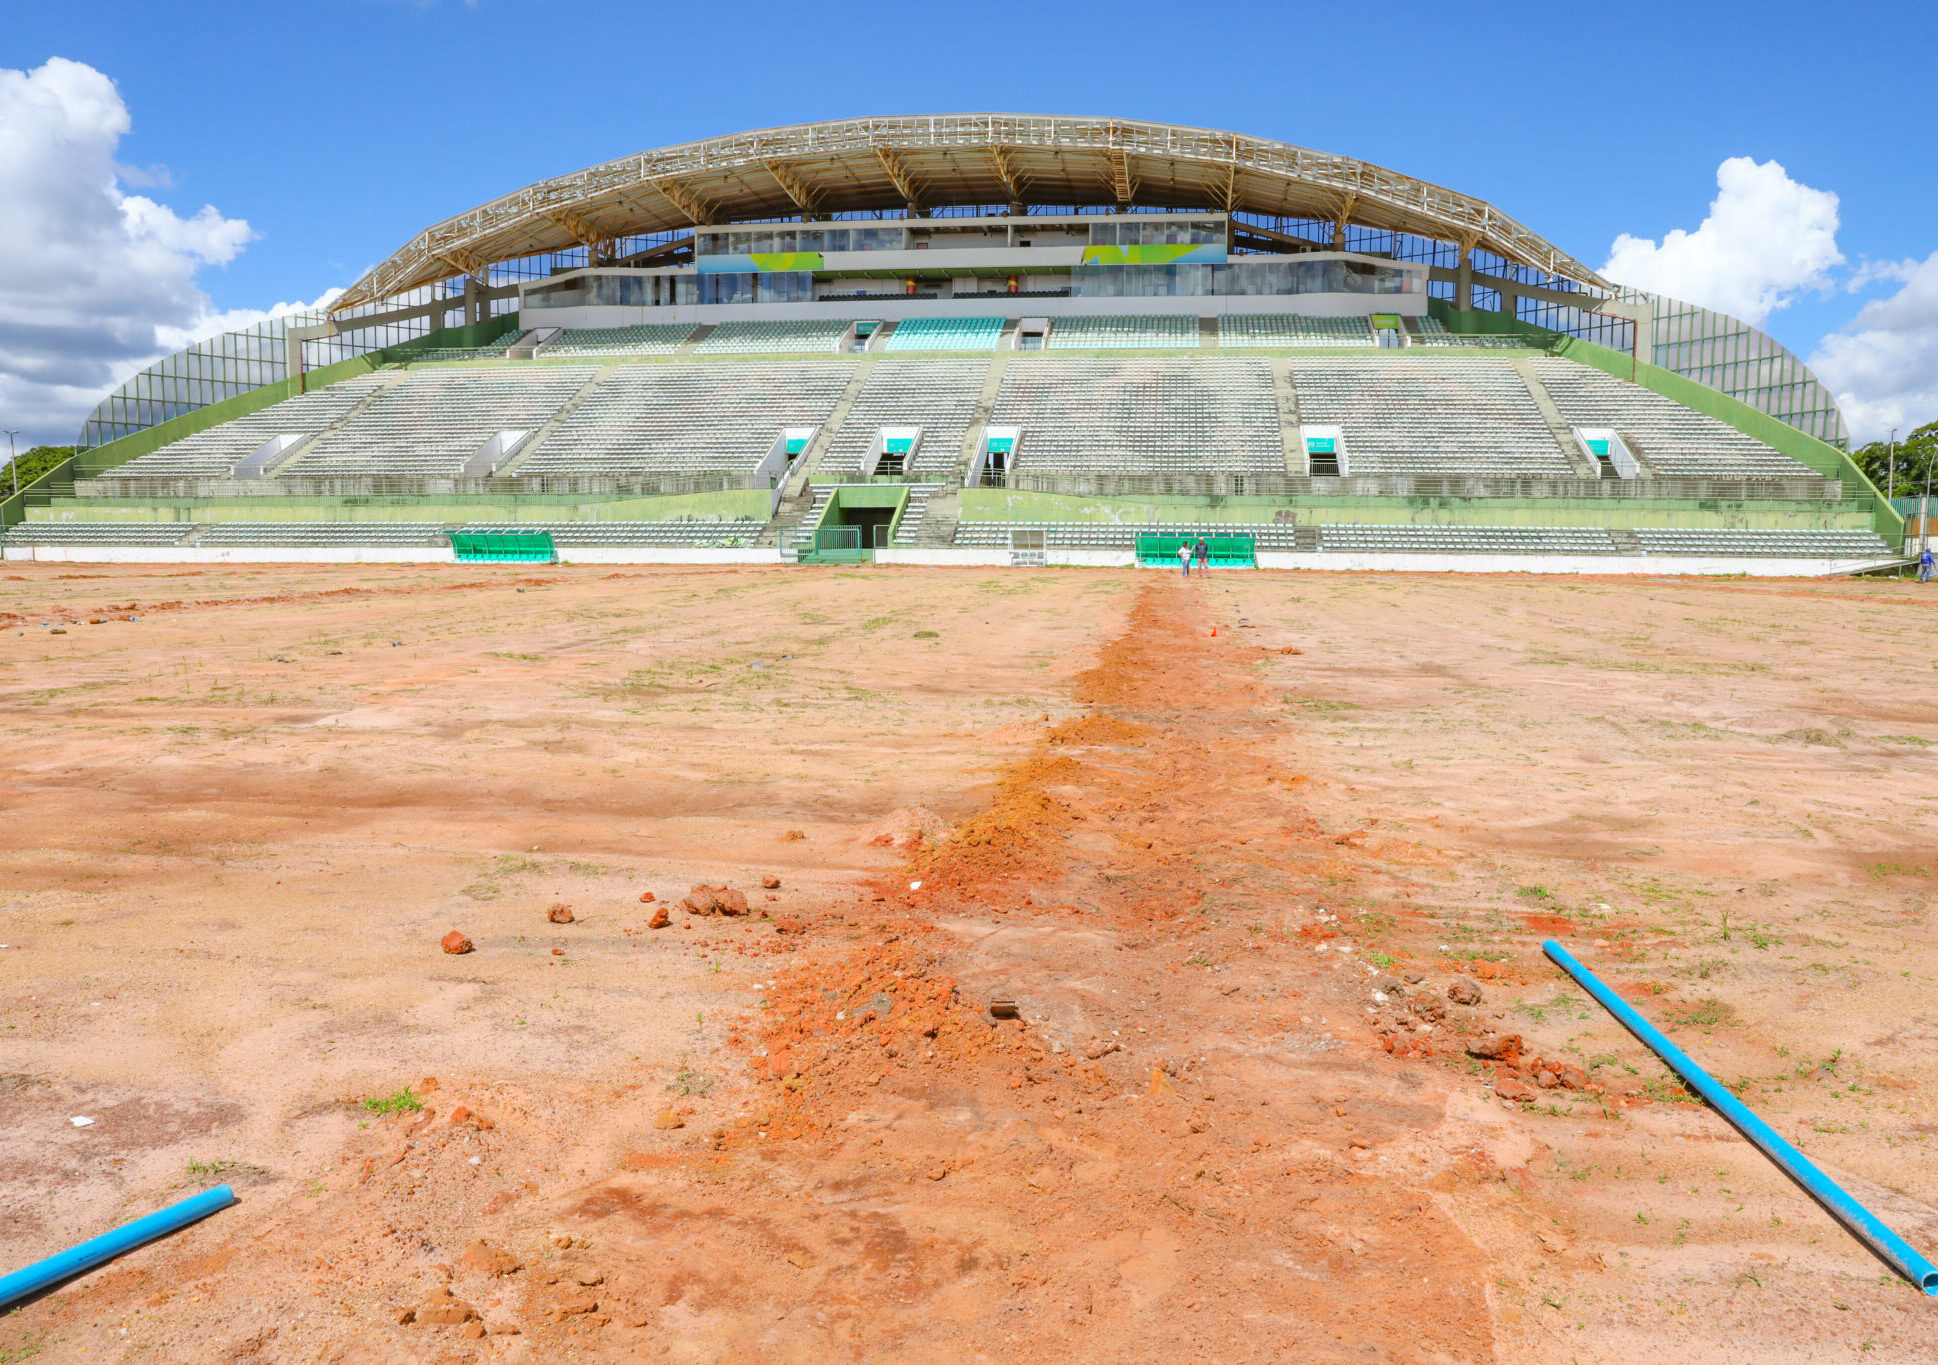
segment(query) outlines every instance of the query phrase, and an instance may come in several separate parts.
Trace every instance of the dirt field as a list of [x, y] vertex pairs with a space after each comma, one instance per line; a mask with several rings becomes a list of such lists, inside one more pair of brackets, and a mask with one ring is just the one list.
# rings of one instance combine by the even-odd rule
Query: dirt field
[[[1825, 1217], [1540, 956], [1556, 936], [1924, 1251], [1938, 1250], [1938, 944], [1930, 921], [1938, 860], [1938, 595], [1898, 584], [1223, 574], [1187, 585], [1153, 571], [137, 569], [10, 565], [0, 580], [0, 1271], [218, 1182], [241, 1204], [0, 1319], [0, 1361], [1336, 1361], [1931, 1360], [1935, 1310]], [[725, 885], [731, 915], [690, 913], [680, 902], [696, 884]]]

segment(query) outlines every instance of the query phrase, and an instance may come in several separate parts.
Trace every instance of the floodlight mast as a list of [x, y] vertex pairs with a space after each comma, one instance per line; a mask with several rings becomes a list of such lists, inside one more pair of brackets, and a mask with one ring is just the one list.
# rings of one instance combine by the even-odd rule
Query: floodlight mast
[[12, 491], [15, 496], [19, 493], [17, 466], [15, 454], [15, 438], [18, 433], [18, 429], [12, 429], [5, 432], [9, 440], [9, 470], [12, 477]]

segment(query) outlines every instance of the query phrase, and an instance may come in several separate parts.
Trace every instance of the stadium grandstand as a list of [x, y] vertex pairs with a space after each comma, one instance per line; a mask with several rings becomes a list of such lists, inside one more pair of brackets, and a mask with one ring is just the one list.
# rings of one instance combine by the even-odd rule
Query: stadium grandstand
[[1611, 282], [1490, 203], [1350, 158], [1227, 132], [1117, 119], [951, 114], [853, 120], [762, 130], [646, 152], [523, 188], [426, 228], [360, 279], [332, 308], [200, 342], [132, 378], [88, 419], [75, 457], [5, 502], [0, 547], [12, 559], [702, 562], [1156, 563], [1184, 536], [1218, 536], [1229, 560], [1269, 567], [1796, 574], [1858, 571], [1900, 558], [1905, 523], [1849, 459], [1837, 404], [1796, 356], [1737, 319]]

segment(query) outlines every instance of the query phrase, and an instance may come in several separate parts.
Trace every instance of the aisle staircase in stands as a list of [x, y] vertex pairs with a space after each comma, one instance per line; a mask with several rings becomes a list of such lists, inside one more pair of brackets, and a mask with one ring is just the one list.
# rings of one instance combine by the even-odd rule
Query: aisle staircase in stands
[[920, 537], [926, 521], [931, 500], [946, 487], [938, 482], [910, 485], [906, 505], [897, 525], [893, 543], [895, 547], [906, 548], [925, 543]]

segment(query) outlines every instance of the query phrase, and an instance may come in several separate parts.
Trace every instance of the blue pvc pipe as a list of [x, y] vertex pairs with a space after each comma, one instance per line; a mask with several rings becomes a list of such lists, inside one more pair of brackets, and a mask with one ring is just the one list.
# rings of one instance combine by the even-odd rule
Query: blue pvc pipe
[[1543, 951], [1624, 1025], [1636, 1038], [1651, 1049], [1741, 1133], [1881, 1259], [1928, 1295], [1938, 1295], [1938, 1267], [1914, 1249], [1747, 1107], [1551, 938], [1543, 943]]
[[230, 1186], [221, 1185], [184, 1200], [0, 1278], [0, 1309], [106, 1262], [147, 1243], [171, 1233], [238, 1202]]

